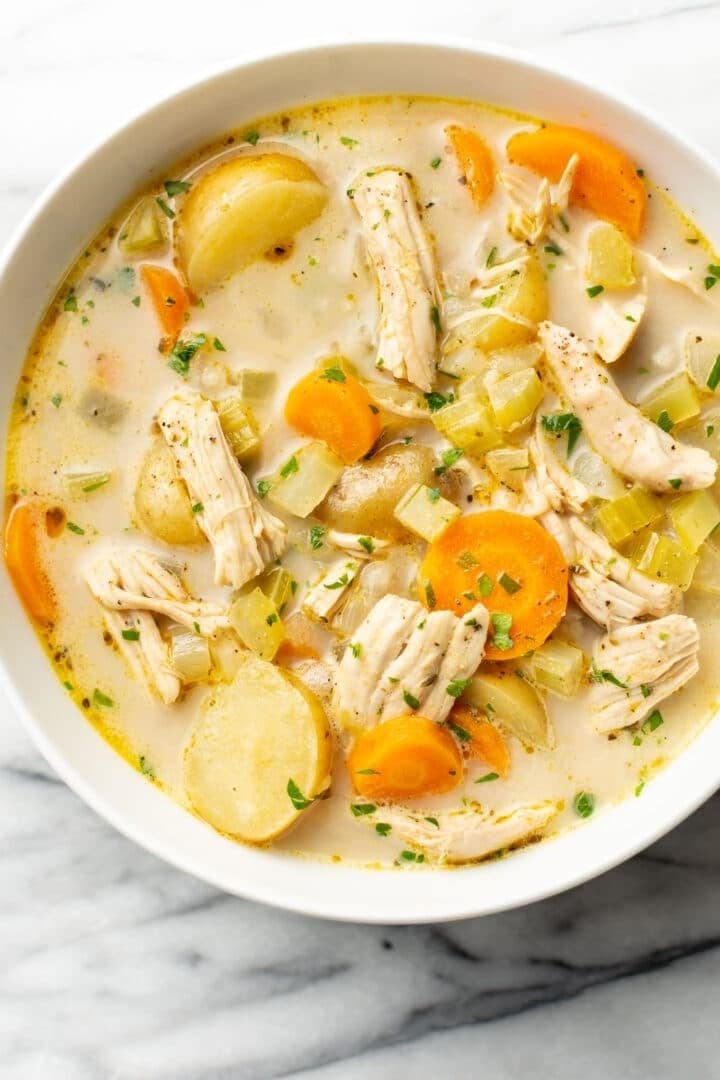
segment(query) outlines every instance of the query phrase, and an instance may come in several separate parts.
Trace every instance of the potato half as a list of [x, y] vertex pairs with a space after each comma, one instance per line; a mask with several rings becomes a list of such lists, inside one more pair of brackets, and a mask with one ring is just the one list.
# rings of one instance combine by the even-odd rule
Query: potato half
[[197, 814], [219, 831], [246, 842], [259, 843], [270, 841], [289, 828], [304, 811], [295, 807], [287, 788], [290, 780], [308, 801], [313, 799], [329, 785], [332, 756], [332, 739], [327, 717], [318, 699], [289, 673], [248, 653], [244, 656], [233, 682], [214, 688], [202, 706], [198, 720], [184, 750], [184, 776], [186, 795]]
[[313, 171], [300, 159], [287, 155], [273, 153], [260, 156], [236, 158], [203, 175], [193, 186], [183, 204], [178, 223], [178, 254], [188, 282], [196, 294], [210, 289], [276, 247], [288, 244], [297, 231], [311, 223], [321, 212], [327, 200], [327, 191]]
[[138, 475], [135, 493], [135, 508], [139, 522], [145, 530], [169, 544], [198, 544], [204, 542], [205, 538], [197, 523], [186, 486], [177, 473], [173, 455], [162, 438], [156, 438], [145, 456]]

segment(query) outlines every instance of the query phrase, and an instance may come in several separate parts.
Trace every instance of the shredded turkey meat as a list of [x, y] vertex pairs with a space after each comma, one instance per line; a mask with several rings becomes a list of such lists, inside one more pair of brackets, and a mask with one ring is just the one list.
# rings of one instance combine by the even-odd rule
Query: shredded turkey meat
[[212, 545], [215, 558], [215, 584], [239, 588], [262, 572], [264, 568], [282, 555], [286, 545], [286, 526], [262, 506], [224, 436], [218, 415], [211, 402], [196, 393], [187, 390], [177, 392], [163, 404], [157, 416], [161, 431], [175, 459], [179, 473], [187, 487], [195, 510], [197, 523]]
[[377, 366], [392, 373], [396, 378], [409, 381], [424, 391], [431, 391], [435, 378], [437, 342], [436, 331], [439, 322], [437, 277], [432, 246], [421, 218], [410, 179], [405, 172], [388, 167], [362, 173], [353, 186], [353, 200], [361, 220], [367, 252], [377, 278], [381, 310], [378, 337]]
[[592, 658], [592, 684], [588, 699], [589, 709], [596, 730], [601, 733], [623, 728], [642, 720], [664, 700], [685, 685], [698, 671], [699, 634], [695, 621], [687, 616], [671, 614], [659, 619], [624, 626], [604, 636], [596, 644]]
[[589, 344], [565, 329], [549, 322], [540, 325], [539, 333], [550, 369], [562, 392], [580, 419], [585, 433], [595, 450], [605, 458], [609, 465], [624, 476], [656, 492], [669, 492], [681, 487], [684, 492], [709, 487], [715, 480], [716, 462], [705, 450], [683, 444], [644, 417], [636, 407], [625, 400], [604, 366], [596, 359]]
[[475, 672], [483, 656], [489, 619], [487, 610], [480, 603], [460, 618], [448, 611], [429, 611], [418, 602], [393, 595], [387, 595], [378, 601], [356, 630], [341, 659], [333, 702], [335, 712], [342, 725], [349, 729], [370, 728], [382, 719], [389, 719], [414, 710], [429, 720], [441, 722], [446, 718], [455, 700], [448, 688], [459, 680], [467, 679]]

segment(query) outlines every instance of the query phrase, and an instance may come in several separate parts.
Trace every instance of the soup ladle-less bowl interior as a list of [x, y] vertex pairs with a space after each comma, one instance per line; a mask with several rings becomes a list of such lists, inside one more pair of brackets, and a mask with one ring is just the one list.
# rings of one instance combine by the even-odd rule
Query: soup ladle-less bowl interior
[[[0, 385], [4, 454], [8, 419], [21, 366], [35, 329], [65, 272], [104, 223], [126, 201], [199, 147], [264, 115], [329, 99], [391, 93], [467, 99], [590, 129], [626, 147], [714, 242], [720, 240], [719, 171], [712, 161], [636, 109], [503, 50], [452, 44], [374, 43], [306, 49], [247, 62], [186, 89], [140, 116], [85, 158], [50, 190], [19, 230], [0, 267], [0, 303], [5, 359]], [[425, 868], [407, 873], [319, 861], [234, 843], [191, 815], [147, 781], [105, 742], [64, 694], [3, 568], [0, 574], [0, 653], [5, 687], [42, 753], [72, 789], [118, 829], [162, 858], [227, 891], [305, 913], [332, 918], [385, 923], [429, 922], [488, 913], [527, 903], [572, 886], [610, 868], [659, 837], [697, 807], [720, 785], [720, 725], [714, 720], [635, 797], [608, 809], [582, 825], [498, 860], [452, 870]]]

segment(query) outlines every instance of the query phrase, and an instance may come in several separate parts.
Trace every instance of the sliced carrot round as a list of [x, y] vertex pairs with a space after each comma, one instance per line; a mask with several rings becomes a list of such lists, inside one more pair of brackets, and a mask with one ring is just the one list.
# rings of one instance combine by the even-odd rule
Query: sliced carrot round
[[486, 141], [475, 131], [450, 124], [446, 130], [470, 194], [478, 207], [482, 207], [492, 193], [494, 186], [496, 169], [493, 155]]
[[555, 183], [559, 180], [571, 157], [576, 153], [580, 159], [574, 178], [571, 193], [571, 200], [623, 229], [633, 241], [641, 235], [645, 212], [646, 194], [643, 182], [630, 158], [617, 147], [591, 132], [569, 126], [549, 125], [530, 132], [520, 132], [511, 137], [507, 145], [508, 158], [513, 162], [528, 168]]
[[519, 656], [540, 646], [562, 619], [567, 605], [568, 567], [561, 550], [554, 538], [533, 519], [504, 510], [492, 510], [458, 518], [428, 549], [420, 572], [427, 606], [451, 610], [460, 616], [480, 601], [492, 614], [485, 659], [504, 660]]
[[54, 621], [56, 613], [56, 603], [50, 580], [41, 562], [38, 538], [45, 526], [45, 509], [34, 501], [17, 502], [11, 511], [5, 529], [5, 561], [18, 593], [30, 614], [40, 622], [49, 623]]
[[448, 730], [423, 717], [412, 715], [387, 720], [360, 735], [348, 757], [348, 766], [353, 786], [358, 793], [369, 799], [403, 800], [448, 791], [460, 783], [463, 773], [463, 759], [456, 742]]
[[145, 264], [140, 267], [140, 276], [147, 290], [164, 333], [175, 339], [184, 328], [190, 303], [187, 291], [175, 274], [164, 266]]
[[507, 742], [498, 728], [482, 714], [465, 705], [456, 704], [450, 714], [449, 723], [451, 728], [462, 741], [470, 757], [480, 759], [501, 777], [506, 777], [510, 768], [510, 752]]
[[352, 464], [369, 452], [381, 432], [379, 410], [363, 385], [338, 365], [312, 371], [292, 388], [286, 401], [285, 414], [288, 423], [300, 433], [323, 441], [346, 464]]

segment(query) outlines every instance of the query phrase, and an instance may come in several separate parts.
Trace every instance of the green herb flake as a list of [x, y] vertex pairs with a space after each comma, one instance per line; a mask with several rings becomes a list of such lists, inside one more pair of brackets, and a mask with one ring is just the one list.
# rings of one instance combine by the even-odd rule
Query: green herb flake
[[299, 465], [296, 457], [293, 455], [287, 462], [280, 471], [280, 476], [284, 479], [288, 478], [299, 471]]
[[490, 772], [478, 778], [474, 782], [478, 784], [483, 783], [491, 782], [499, 779], [499, 774], [495, 772]]
[[173, 347], [168, 365], [173, 370], [183, 377], [187, 377], [191, 362], [195, 356], [206, 343], [206, 335], [198, 334], [189, 339], [179, 339]]
[[499, 585], [510, 595], [517, 593], [522, 587], [519, 583], [512, 578], [504, 571], [500, 576], [498, 580]]
[[430, 318], [436, 333], [440, 334], [442, 331], [439, 309], [437, 305], [432, 305], [430, 309]]
[[449, 448], [440, 454], [442, 465], [435, 467], [434, 472], [437, 476], [441, 476], [463, 456], [464, 450], [457, 448]]
[[447, 396], [437, 391], [425, 392], [423, 396], [431, 413], [435, 413], [454, 400], [453, 394]]
[[711, 276], [706, 276], [704, 279], [704, 285], [706, 290], [710, 290], [712, 288], [717, 284], [718, 278]]
[[321, 373], [320, 378], [330, 382], [339, 382], [341, 383], [346, 381], [346, 375], [339, 366], [334, 366], [327, 368]]
[[493, 643], [496, 648], [502, 651], [506, 651], [512, 648], [514, 643], [509, 634], [512, 625], [513, 619], [512, 615], [506, 613], [496, 612], [491, 613], [491, 620], [493, 628]]
[[358, 543], [368, 554], [372, 555], [375, 549], [375, 545], [374, 541], [371, 537], [367, 536], [360, 536], [358, 539]]
[[491, 578], [487, 573], [482, 573], [477, 580], [478, 591], [482, 597], [488, 597], [491, 593], [494, 587], [494, 584]]
[[646, 698], [652, 695], [653, 691], [652, 687], [646, 684], [642, 684], [640, 688], [643, 697]]
[[683, 482], [681, 478], [670, 478], [668, 481], [670, 485], [673, 489], [678, 490], [681, 486]]
[[383, 837], [387, 837], [391, 831], [392, 827], [390, 824], [380, 822], [375, 824], [375, 830], [379, 835]]
[[165, 216], [169, 219], [174, 219], [176, 215], [174, 210], [159, 196], [157, 196], [155, 201], [162, 211]]
[[271, 489], [272, 485], [270, 481], [265, 479], [262, 479], [257, 482], [256, 486], [256, 490], [260, 498], [264, 498]]
[[552, 242], [544, 245], [544, 252], [558, 256], [563, 255], [563, 251], [556, 243]]
[[74, 687], [72, 683], [68, 681], [64, 681], [63, 684], [64, 688], [69, 692], [73, 692], [74, 691]]
[[216, 351], [225, 352], [227, 351], [226, 348], [222, 342], [218, 337], [213, 337], [213, 347]]
[[352, 654], [355, 659], [359, 659], [362, 654], [362, 647], [361, 643], [357, 642], [352, 642], [348, 644]]
[[129, 641], [138, 641], [140, 638], [140, 632], [135, 629], [126, 629], [122, 631], [122, 639]]
[[278, 622], [279, 618], [276, 613], [270, 613], [266, 618], [266, 622], [268, 626], [271, 626]]
[[563, 214], [558, 214], [558, 219], [565, 232], [568, 233], [570, 230], [570, 226], [566, 218]]
[[78, 312], [78, 307], [77, 298], [75, 295], [74, 290], [71, 290], [65, 300], [63, 306], [64, 311], [69, 312]]
[[255, 146], [259, 140], [260, 136], [259, 131], [255, 130], [250, 130], [243, 135], [243, 140]]
[[323, 547], [323, 542], [326, 531], [326, 528], [322, 526], [317, 525], [311, 527], [309, 531], [309, 541], [312, 550], [318, 550]]
[[368, 803], [366, 804], [351, 804], [350, 808], [353, 816], [357, 817], [366, 816], [375, 813], [378, 807], [374, 804]]
[[324, 588], [331, 590], [336, 590], [344, 587], [349, 584], [349, 577], [347, 573], [343, 573], [335, 582], [324, 584]]
[[424, 585], [427, 605], [429, 609], [434, 609], [437, 603], [435, 593], [432, 585], [430, 581], [425, 581]]
[[497, 260], [498, 250], [497, 246], [493, 246], [487, 256], [486, 261], [486, 268], [490, 268], [495, 264]]
[[497, 293], [494, 293], [484, 298], [481, 302], [481, 306], [488, 309], [493, 307], [497, 299]]
[[666, 433], [670, 431], [674, 425], [674, 421], [670, 417], [666, 410], [662, 410], [657, 418], [656, 423]]
[[460, 697], [461, 695], [471, 682], [470, 678], [458, 678], [450, 681], [446, 687], [446, 691], [448, 695], [454, 698]]
[[420, 707], [420, 703], [418, 699], [408, 691], [404, 689], [403, 694], [403, 698], [408, 707], [414, 710], [416, 710]]
[[644, 734], [649, 734], [653, 732], [663, 724], [664, 720], [660, 710], [654, 709], [644, 722], [641, 729]]
[[351, 148], [358, 144], [359, 140], [346, 136], [340, 136], [340, 140], [341, 144], [347, 147]]
[[413, 862], [420, 863], [424, 862], [424, 855], [408, 850], [404, 850], [400, 852], [399, 859], [405, 862]]
[[138, 764], [142, 774], [150, 779], [155, 779], [155, 770], [144, 755], [140, 755], [138, 759]]
[[604, 291], [604, 286], [600, 285], [595, 285], [586, 288], [586, 292], [589, 298], [593, 299], [599, 295]]
[[439, 501], [440, 497], [440, 490], [437, 488], [430, 487], [432, 488], [427, 488], [427, 496], [428, 500], [432, 503]]
[[192, 505], [192, 513], [196, 515], [201, 513], [205, 510], [202, 502], [199, 502]]
[[60, 393], [55, 393], [50, 400], [52, 404], [56, 409], [59, 408], [62, 402], [63, 398]]
[[298, 786], [291, 777], [287, 784], [286, 790], [291, 802], [296, 810], [301, 811], [310, 806], [314, 800], [306, 798], [300, 790]]
[[141, 301], [141, 297], [138, 295], [133, 298], [131, 302], [134, 306], [139, 307], [140, 307]]
[[720, 354], [718, 354], [714, 361], [713, 366], [708, 377], [706, 385], [714, 392], [720, 383]]
[[114, 700], [102, 692], [99, 688], [95, 688], [92, 697], [92, 704], [97, 707], [105, 707], [109, 708], [114, 706]]
[[595, 801], [594, 796], [590, 793], [585, 791], [577, 793], [573, 801], [573, 807], [577, 815], [582, 818], [587, 818], [591, 816], [595, 808]]
[[635, 797], [639, 797], [641, 794], [645, 786], [645, 782], [641, 781], [634, 789], [634, 793]]
[[67, 530], [75, 534], [80, 536], [85, 535], [85, 530], [79, 525], [71, 521], [67, 521], [66, 526]]
[[627, 689], [627, 684], [618, 679], [611, 671], [603, 669], [599, 669], [593, 660], [591, 678], [593, 682], [607, 682], [620, 688]]
[[553, 434], [560, 434], [567, 432], [568, 437], [567, 452], [567, 456], [570, 456], [576, 444], [582, 430], [582, 425], [580, 419], [573, 413], [562, 413], [542, 416], [542, 425], [544, 430]]
[[430, 162], [430, 167], [433, 169], [437, 169], [440, 165], [443, 159], [439, 156], [435, 156]]
[[172, 198], [180, 194], [187, 192], [192, 186], [190, 182], [175, 180], [167, 180], [162, 183], [168, 197]]

